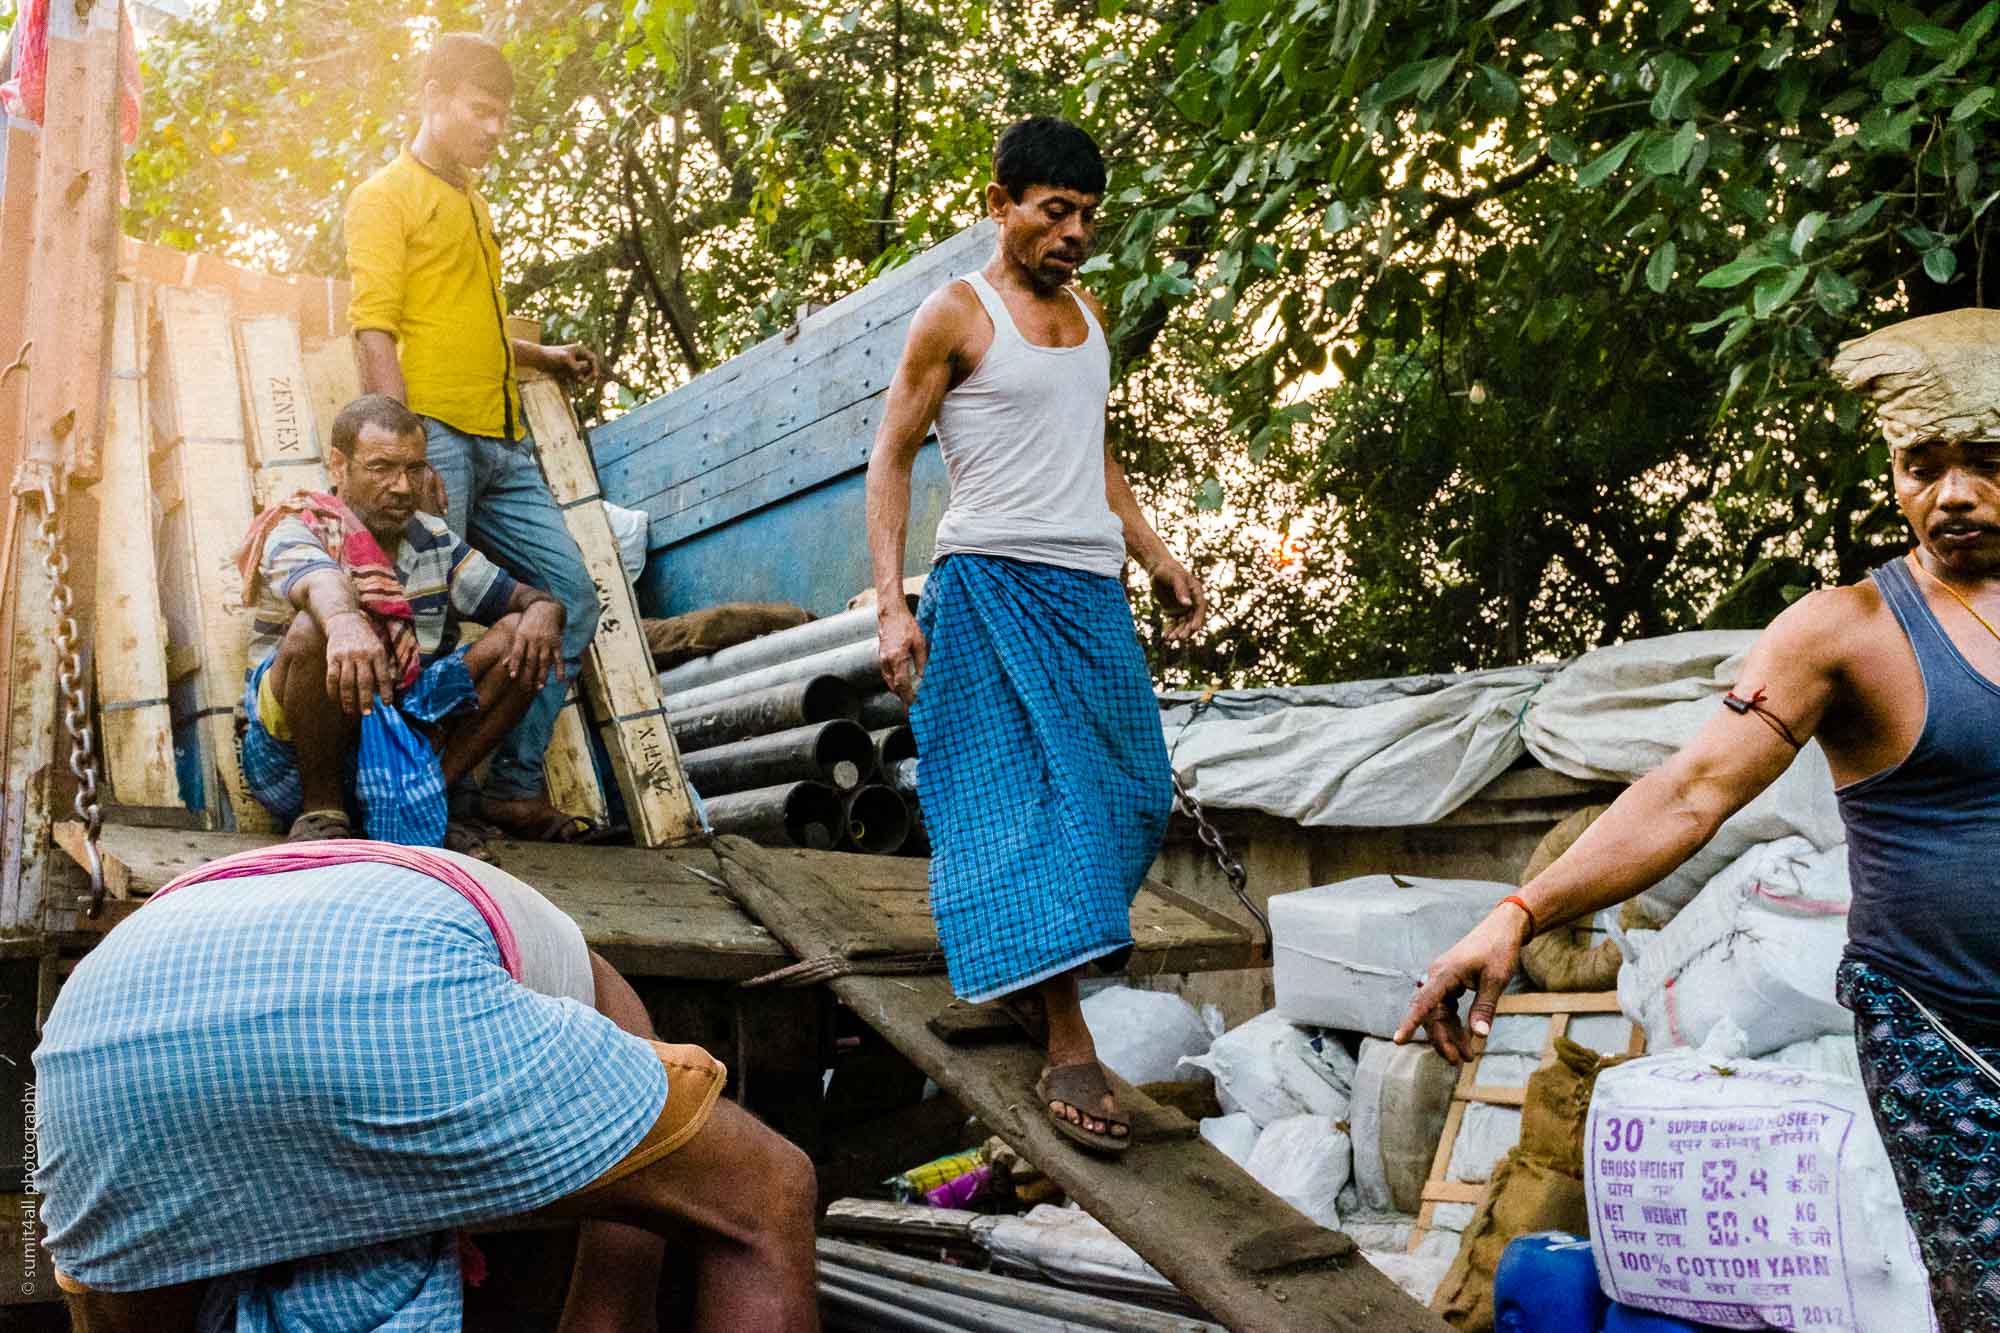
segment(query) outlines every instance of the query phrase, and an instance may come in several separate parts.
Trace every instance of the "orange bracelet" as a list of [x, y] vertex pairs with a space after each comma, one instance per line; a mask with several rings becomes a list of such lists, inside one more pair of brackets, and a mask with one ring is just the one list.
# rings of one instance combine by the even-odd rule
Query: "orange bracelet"
[[1528, 930], [1522, 941], [1523, 944], [1533, 939], [1537, 931], [1537, 922], [1532, 908], [1518, 895], [1509, 895], [1502, 898], [1497, 905], [1512, 904], [1521, 909], [1528, 919]]

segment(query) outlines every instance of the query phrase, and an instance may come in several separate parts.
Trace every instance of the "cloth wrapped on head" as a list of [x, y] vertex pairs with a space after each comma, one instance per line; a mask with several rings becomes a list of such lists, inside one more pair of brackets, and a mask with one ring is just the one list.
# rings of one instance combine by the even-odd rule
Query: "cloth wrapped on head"
[[1871, 397], [1883, 435], [1894, 449], [1926, 441], [1949, 443], [2000, 438], [2000, 309], [1966, 308], [1903, 321], [1842, 344], [1831, 364], [1832, 373], [1844, 386]]

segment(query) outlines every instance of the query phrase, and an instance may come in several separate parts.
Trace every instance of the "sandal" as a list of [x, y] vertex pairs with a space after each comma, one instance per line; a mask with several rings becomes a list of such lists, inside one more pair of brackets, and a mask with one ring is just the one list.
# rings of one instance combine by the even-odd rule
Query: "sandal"
[[489, 817], [480, 822], [496, 829], [499, 836], [520, 841], [580, 845], [598, 845], [629, 836], [629, 830], [616, 828], [584, 816], [557, 812], [538, 822], [532, 818], [519, 824], [494, 821]]
[[491, 862], [489, 840], [500, 836], [499, 830], [479, 820], [466, 818], [453, 818], [448, 820], [443, 841], [444, 848], [481, 861]]
[[330, 810], [305, 811], [293, 821], [284, 841], [291, 842], [350, 839], [354, 837], [353, 829], [344, 811]]
[[[1101, 1067], [1094, 1060], [1045, 1069], [1034, 1088], [1052, 1125], [1063, 1135], [1084, 1148], [1106, 1155], [1118, 1155], [1128, 1150], [1131, 1143], [1130, 1122], [1101, 1109], [1111, 1091]], [[1079, 1112], [1086, 1117], [1104, 1122], [1107, 1130], [1098, 1132], [1072, 1122], [1049, 1104], [1060, 1103]], [[1125, 1131], [1122, 1135], [1109, 1132], [1115, 1127]]]

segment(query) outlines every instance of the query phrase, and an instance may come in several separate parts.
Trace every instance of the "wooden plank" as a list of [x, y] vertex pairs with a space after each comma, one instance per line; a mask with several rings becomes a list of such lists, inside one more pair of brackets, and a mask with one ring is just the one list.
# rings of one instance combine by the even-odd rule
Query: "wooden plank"
[[237, 754], [236, 723], [246, 674], [251, 624], [234, 558], [251, 525], [254, 509], [244, 435], [245, 430], [227, 305], [217, 292], [168, 287], [157, 293], [150, 373], [155, 441], [154, 478], [167, 509], [161, 545], [163, 604], [171, 640], [198, 649], [200, 668], [190, 679], [186, 703], [176, 708], [176, 725], [200, 750], [204, 812], [211, 827], [259, 831], [272, 829], [272, 819], [244, 788]]
[[657, 449], [679, 433], [761, 393], [770, 382], [792, 375], [816, 376], [819, 362], [855, 339], [876, 339], [883, 325], [907, 319], [930, 293], [951, 277], [979, 267], [992, 250], [995, 232], [990, 222], [981, 221], [801, 321], [794, 329], [765, 340], [676, 390], [620, 416], [593, 434], [600, 465], [609, 465], [635, 451]]
[[649, 546], [657, 550], [785, 499], [802, 490], [864, 468], [883, 405], [883, 395], [879, 393], [841, 410], [829, 419], [757, 451], [744, 454], [706, 476], [655, 496], [630, 496], [621, 491], [617, 502], [649, 513]]
[[699, 836], [700, 828], [643, 635], [637, 605], [598, 492], [594, 470], [569, 405], [556, 383], [539, 379], [522, 385], [523, 404], [552, 492], [581, 551], [599, 599], [599, 621], [584, 664], [585, 684], [604, 732], [613, 767], [637, 843], [646, 846], [674, 845]]
[[330, 449], [333, 423], [341, 409], [362, 394], [353, 340], [343, 337], [308, 345], [303, 352], [309, 399], [316, 432], [324, 448]]
[[1517, 1108], [1525, 1105], [1525, 1087], [1515, 1087], [1475, 1084], [1462, 1094], [1464, 1101]]
[[1422, 1197], [1427, 1204], [1443, 1203], [1478, 1204], [1484, 1202], [1487, 1192], [1487, 1183], [1481, 1182], [1447, 1181], [1429, 1182], [1424, 1186]]
[[545, 760], [545, 783], [548, 799], [557, 809], [602, 821], [608, 818], [609, 808], [596, 772], [580, 701], [573, 687], [568, 699], [558, 714]]
[[170, 806], [180, 802], [168, 698], [167, 631], [161, 604], [148, 467], [150, 436], [144, 380], [146, 315], [141, 294], [130, 280], [120, 280], [115, 294], [110, 388], [107, 407], [103, 478], [94, 488], [103, 532], [120, 534], [116, 557], [96, 561], [95, 662], [104, 763], [110, 792], [118, 801], [133, 805]]
[[1551, 1015], [1560, 1013], [1573, 1015], [1621, 1012], [1616, 991], [1603, 992], [1549, 993], [1527, 992], [1501, 995], [1495, 1007], [1498, 1015], [1520, 1014]]
[[50, 6], [47, 34], [47, 88], [29, 274], [27, 334], [35, 343], [28, 382], [26, 444], [29, 455], [64, 461], [73, 480], [98, 478], [113, 283], [118, 259], [121, 166], [119, 68], [123, 5]]
[[[928, 1032], [925, 1021], [951, 999], [949, 985], [939, 977], [845, 977], [830, 984], [844, 1002], [1012, 1146], [1040, 1167], [1075, 1200], [1226, 1326], [1266, 1333], [1351, 1331], [1373, 1333], [1442, 1330], [1445, 1326], [1359, 1257], [1346, 1237], [1314, 1227], [1204, 1140], [1168, 1138], [1136, 1143], [1118, 1159], [1109, 1161], [1082, 1153], [1057, 1133], [1030, 1093], [1044, 1054], [1023, 1042], [969, 1048], [948, 1046]], [[1285, 1241], [1319, 1242], [1293, 1262], [1268, 1269], [1258, 1256]], [[794, 938], [794, 950], [811, 949], [810, 941]]]
[[[718, 888], [722, 870], [713, 853], [701, 847], [663, 850], [502, 842], [492, 844], [495, 862], [535, 887], [577, 922], [589, 944], [628, 977], [735, 982], [769, 972], [790, 962], [792, 956], [769, 932], [748, 917]], [[215, 858], [275, 842], [274, 836], [106, 825], [101, 840], [103, 851], [126, 869], [130, 894], [141, 899], [177, 875]]]
[[252, 456], [256, 469], [252, 485], [259, 510], [300, 490], [326, 491], [329, 485], [320, 432], [317, 427], [296, 319], [287, 313], [236, 319], [235, 326], [239, 366]]

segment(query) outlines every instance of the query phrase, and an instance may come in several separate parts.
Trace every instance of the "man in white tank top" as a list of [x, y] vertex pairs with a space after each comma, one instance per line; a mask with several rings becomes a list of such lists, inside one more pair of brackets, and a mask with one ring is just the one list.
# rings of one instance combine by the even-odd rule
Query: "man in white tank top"
[[[880, 609], [880, 647], [884, 681], [910, 704], [920, 752], [919, 792], [933, 847], [931, 903], [956, 994], [972, 1003], [1004, 998], [1037, 1032], [1046, 1022], [1049, 1062], [1037, 1090], [1060, 1132], [1096, 1151], [1122, 1151], [1130, 1134], [1104, 1079], [1078, 1005], [1077, 977], [1083, 965], [1121, 960], [1130, 949], [1129, 904], [1156, 852], [1171, 802], [1170, 775], [1150, 680], [1121, 583], [1126, 558], [1138, 559], [1174, 620], [1168, 638], [1191, 638], [1205, 621], [1205, 591], [1153, 530], [1103, 438], [1111, 359], [1102, 306], [1069, 284], [1088, 252], [1107, 176], [1096, 146], [1080, 128], [1038, 117], [1001, 134], [985, 199], [1000, 236], [989, 264], [936, 290], [915, 315], [876, 439], [867, 480], [869, 539]], [[934, 425], [950, 477], [950, 502], [938, 528], [935, 563], [918, 616], [908, 613], [902, 583], [913, 461]]]

